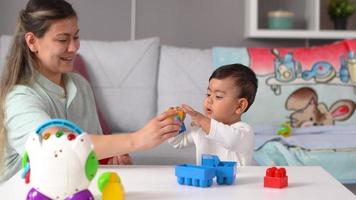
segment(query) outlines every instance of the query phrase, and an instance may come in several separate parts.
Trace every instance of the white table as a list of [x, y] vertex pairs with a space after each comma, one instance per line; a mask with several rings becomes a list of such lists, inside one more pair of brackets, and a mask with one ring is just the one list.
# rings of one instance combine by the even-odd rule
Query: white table
[[[309, 199], [334, 200], [355, 200], [356, 196], [346, 188], [321, 167], [314, 166], [312, 167], [286, 167], [289, 180], [289, 186], [283, 189], [263, 188], [263, 178], [267, 167], [258, 166], [244, 167], [239, 167], [237, 171], [237, 179], [234, 185], [227, 186], [221, 185], [217, 185], [215, 179], [213, 185], [208, 188], [202, 188], [183, 185], [179, 185], [174, 174], [174, 166], [124, 166], [117, 168], [101, 167], [90, 188], [96, 199], [101, 199], [100, 194], [97, 188], [97, 177], [105, 171], [114, 171], [118, 173], [124, 186], [127, 200], [144, 199], [144, 200], [191, 199], [217, 200], [230, 199], [256, 199], [291, 200], [305, 200]], [[0, 186], [0, 199], [13, 200], [25, 200], [26, 195], [29, 190], [29, 186], [24, 183], [19, 174], [17, 174], [8, 181]]]

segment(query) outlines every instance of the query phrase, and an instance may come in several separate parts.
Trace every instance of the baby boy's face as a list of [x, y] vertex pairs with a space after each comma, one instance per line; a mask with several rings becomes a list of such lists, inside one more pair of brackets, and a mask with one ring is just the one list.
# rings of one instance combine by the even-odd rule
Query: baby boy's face
[[210, 80], [208, 88], [206, 97], [204, 101], [204, 111], [207, 116], [225, 124], [232, 124], [240, 120], [240, 116], [235, 112], [238, 107], [238, 92], [234, 83], [234, 78], [230, 77], [220, 80], [214, 78]]

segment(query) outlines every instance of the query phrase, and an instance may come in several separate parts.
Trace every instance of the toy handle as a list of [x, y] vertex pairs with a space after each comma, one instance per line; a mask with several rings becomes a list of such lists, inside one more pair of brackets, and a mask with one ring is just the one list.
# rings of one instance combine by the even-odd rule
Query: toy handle
[[43, 131], [47, 129], [47, 128], [59, 126], [59, 127], [63, 127], [68, 129], [80, 135], [83, 131], [79, 126], [68, 120], [62, 119], [51, 119], [43, 124], [36, 130], [36, 134], [41, 135]]

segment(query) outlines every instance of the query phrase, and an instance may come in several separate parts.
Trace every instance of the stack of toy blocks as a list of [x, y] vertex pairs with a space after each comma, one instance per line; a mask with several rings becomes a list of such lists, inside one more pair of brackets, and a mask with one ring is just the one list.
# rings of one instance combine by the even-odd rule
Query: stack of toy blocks
[[285, 168], [282, 167], [282, 168], [271, 167], [266, 170], [266, 174], [264, 178], [264, 187], [279, 188], [283, 188], [287, 186], [288, 186], [288, 176], [287, 176]]
[[220, 185], [224, 184], [229, 185], [233, 184], [235, 180], [236, 174], [236, 168], [237, 162], [221, 162], [217, 156], [205, 154], [206, 155], [202, 155], [202, 159], [201, 166], [194, 165], [190, 164], [186, 164], [176, 165], [175, 172], [176, 177], [177, 175], [177, 182], [182, 185], [189, 185], [199, 187], [209, 187], [213, 184], [213, 179], [216, 175], [217, 179], [217, 183]]

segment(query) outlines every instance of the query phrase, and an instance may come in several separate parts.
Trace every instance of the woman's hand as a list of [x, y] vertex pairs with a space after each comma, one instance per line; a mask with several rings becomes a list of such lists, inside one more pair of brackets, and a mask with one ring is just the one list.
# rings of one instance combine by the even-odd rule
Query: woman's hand
[[165, 112], [164, 112], [158, 116], [149, 121], [145, 126], [134, 134], [135, 135], [134, 142], [136, 147], [140, 150], [148, 149], [156, 146], [160, 144], [169, 138], [173, 137], [177, 135], [181, 124], [182, 123], [174, 119], [177, 114], [177, 112], [173, 110], [169, 110]]
[[183, 103], [182, 107], [184, 112], [185, 112], [190, 115], [192, 120], [191, 124], [192, 126], [196, 126], [202, 128], [203, 131], [207, 134], [209, 134], [210, 128], [210, 118], [209, 118], [205, 116], [199, 112], [194, 110], [194, 109], [187, 105], [184, 105]]
[[107, 164], [110, 165], [132, 165], [133, 163], [131, 158], [129, 154], [124, 154], [122, 155], [118, 155], [110, 158]]
[[120, 155], [132, 152], [149, 149], [156, 146], [160, 144], [169, 138], [177, 135], [180, 127], [180, 122], [174, 119], [177, 113], [173, 110], [170, 110], [163, 113], [149, 121], [143, 128], [135, 132], [131, 133], [127, 133], [107, 135], [102, 135], [90, 134], [90, 137], [94, 145], [94, 149], [99, 159], [110, 157], [114, 155]]

